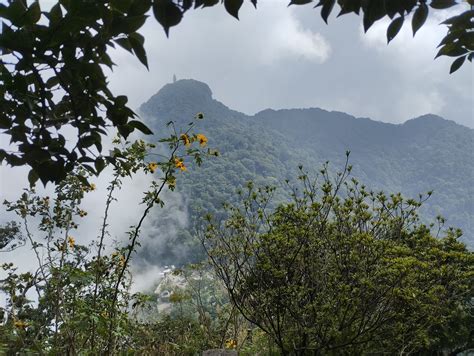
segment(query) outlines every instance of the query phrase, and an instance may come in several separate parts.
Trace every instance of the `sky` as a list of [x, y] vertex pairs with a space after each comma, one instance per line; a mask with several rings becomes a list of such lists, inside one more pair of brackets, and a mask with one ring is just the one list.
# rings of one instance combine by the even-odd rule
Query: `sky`
[[379, 21], [364, 35], [360, 16], [348, 15], [337, 18], [332, 14], [327, 26], [319, 15], [319, 10], [308, 6], [287, 6], [285, 1], [265, 0], [259, 2], [257, 11], [249, 2], [245, 2], [240, 12], [240, 22], [227, 14], [223, 6], [188, 11], [179, 25], [170, 29], [169, 39], [154, 19], [149, 19], [142, 32], [146, 39], [150, 70], [145, 70], [134, 57], [120, 49], [112, 55], [118, 65], [110, 77], [113, 92], [128, 95], [132, 107], [137, 107], [167, 83], [171, 82], [174, 73], [178, 79], [193, 78], [207, 83], [212, 90], [215, 98], [233, 109], [250, 114], [266, 109], [318, 107], [330, 110], [343, 111], [358, 117], [367, 117], [384, 122], [399, 123], [429, 113], [436, 114], [474, 129], [474, 67], [467, 62], [458, 72], [449, 76], [450, 58], [434, 58], [437, 52], [436, 47], [446, 32], [446, 27], [440, 24], [450, 13], [430, 14], [430, 18], [413, 39], [409, 20], [397, 37], [387, 46], [385, 34], [389, 21]]

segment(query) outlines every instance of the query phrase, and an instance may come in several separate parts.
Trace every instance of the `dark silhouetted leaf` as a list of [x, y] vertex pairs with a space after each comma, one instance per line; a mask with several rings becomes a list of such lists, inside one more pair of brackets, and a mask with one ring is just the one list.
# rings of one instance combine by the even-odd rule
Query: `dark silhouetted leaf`
[[145, 124], [140, 121], [134, 120], [133, 120], [129, 122], [128, 125], [138, 130], [147, 135], [150, 135], [154, 133], [145, 125]]
[[129, 41], [132, 47], [135, 54], [142, 64], [144, 64], [147, 69], [148, 69], [148, 64], [146, 52], [144, 48], [144, 40], [143, 36], [137, 33], [133, 33], [129, 35]]
[[129, 40], [130, 39], [123, 37], [125, 38], [119, 38], [113, 41], [118, 44], [123, 48], [128, 51], [132, 53], [132, 46]]
[[132, 4], [129, 9], [128, 13], [130, 16], [139, 15], [143, 15], [149, 11], [152, 5], [152, 1], [150, 0], [134, 0]]
[[426, 20], [428, 15], [429, 10], [427, 5], [425, 3], [421, 3], [417, 9], [416, 10], [413, 16], [412, 21], [413, 36], [415, 36], [416, 32], [422, 27]]
[[394, 39], [399, 32], [403, 25], [404, 21], [404, 17], [402, 16], [403, 17], [399, 17], [393, 20], [387, 29], [387, 43], [391, 43], [389, 42]]
[[436, 58], [443, 55], [445, 56], [456, 57], [466, 54], [468, 51], [457, 43], [449, 43], [441, 48], [438, 52], [435, 58]]
[[291, 5], [304, 5], [312, 2], [314, 0], [293, 0], [288, 4]]
[[243, 0], [224, 0], [224, 6], [227, 12], [231, 15], [237, 19], [239, 19], [238, 16], [239, 9], [240, 9], [243, 3]]
[[[335, 0], [325, 0], [322, 5], [321, 14], [321, 16], [326, 23], [327, 25], [328, 21], [328, 18], [333, 9], [335, 4]], [[321, 0], [320, 4], [322, 2]]]
[[449, 8], [457, 4], [455, 0], [432, 0], [430, 4], [431, 7], [435, 9], [444, 9]]
[[454, 73], [456, 71], [462, 66], [465, 61], [467, 56], [464, 56], [457, 58], [452, 64], [450, 68], [450, 74]]
[[156, 19], [163, 27], [167, 36], [169, 35], [169, 28], [175, 26], [180, 23], [183, 15], [181, 11], [173, 1], [169, 0], [155, 0], [153, 4], [153, 12]]
[[94, 164], [97, 174], [99, 174], [105, 167], [105, 162], [103, 158], [100, 157], [95, 160]]
[[31, 188], [32, 187], [33, 187], [39, 178], [38, 174], [36, 173], [34, 169], [31, 169], [28, 174], [28, 180]]
[[30, 24], [34, 24], [38, 22], [40, 20], [41, 16], [41, 11], [39, 3], [39, 2], [34, 1], [32, 4], [28, 9], [27, 13], [26, 14], [27, 20]]

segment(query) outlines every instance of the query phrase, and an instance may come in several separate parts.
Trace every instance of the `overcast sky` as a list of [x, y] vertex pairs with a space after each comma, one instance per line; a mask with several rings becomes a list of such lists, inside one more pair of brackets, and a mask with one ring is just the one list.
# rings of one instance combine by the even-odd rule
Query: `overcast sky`
[[435, 60], [436, 48], [447, 29], [439, 24], [444, 17], [431, 17], [413, 40], [408, 20], [399, 36], [387, 47], [385, 33], [388, 22], [381, 22], [364, 34], [360, 18], [350, 14], [337, 19], [331, 15], [329, 26], [320, 19], [319, 10], [309, 6], [286, 6], [286, 1], [260, 1], [256, 11], [250, 3], [245, 2], [241, 10], [239, 21], [226, 14], [223, 6], [189, 11], [178, 26], [171, 29], [169, 40], [154, 19], [150, 19], [143, 31], [151, 67], [149, 73], [130, 55], [122, 50], [113, 54], [118, 66], [110, 79], [115, 92], [129, 95], [133, 107], [137, 107], [172, 79], [174, 73], [179, 79], [192, 78], [208, 83], [216, 98], [232, 108], [250, 114], [269, 108], [317, 107], [347, 112], [356, 116], [397, 123], [428, 113], [433, 113], [473, 128], [474, 67], [468, 63], [453, 75], [449, 75], [451, 59], [439, 58]]

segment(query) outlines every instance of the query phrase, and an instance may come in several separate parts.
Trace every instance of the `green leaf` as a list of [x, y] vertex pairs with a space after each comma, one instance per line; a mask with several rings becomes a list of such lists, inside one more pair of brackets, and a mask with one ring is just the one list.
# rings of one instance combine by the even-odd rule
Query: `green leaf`
[[41, 11], [40, 6], [38, 1], [36, 1], [32, 3], [32, 4], [28, 9], [27, 13], [26, 14], [27, 21], [31, 24], [35, 24], [36, 23], [40, 20], [41, 16]]
[[47, 16], [49, 18], [50, 24], [51, 26], [55, 26], [62, 18], [63, 17], [62, 12], [61, 5], [58, 3], [56, 3], [50, 10]]
[[133, 0], [112, 0], [111, 3], [112, 7], [117, 10], [118, 10], [123, 13], [126, 13], [129, 9], [131, 5], [132, 1]]
[[145, 124], [140, 121], [136, 120], [133, 120], [129, 122], [128, 125], [138, 130], [147, 135], [150, 135], [154, 133], [145, 125]]
[[142, 64], [149, 70], [148, 66], [147, 55], [143, 45], [144, 43], [144, 37], [137, 33], [133, 33], [129, 35], [129, 41], [132, 47], [135, 54]]
[[131, 6], [128, 13], [130, 15], [142, 15], [148, 12], [150, 9], [152, 5], [152, 1], [150, 0], [134, 0], [134, 1]]
[[113, 41], [123, 48], [131, 53], [132, 53], [132, 46], [128, 38], [119, 38]]
[[94, 164], [97, 174], [99, 174], [105, 167], [105, 162], [103, 158], [100, 157], [95, 160]]
[[96, 139], [94, 136], [90, 135], [91, 136], [87, 136], [80, 138], [78, 143], [80, 147], [85, 148], [89, 147], [95, 144], [96, 140]]
[[[203, 4], [203, 7], [210, 7], [214, 6], [219, 3], [219, 0], [202, 0]], [[198, 1], [200, 0], [196, 0]]]
[[312, 2], [314, 0], [292, 0], [289, 4], [288, 6], [293, 5], [304, 5]]
[[36, 183], [39, 178], [39, 177], [35, 170], [33, 169], [31, 169], [28, 174], [28, 180], [31, 188], [32, 187], [36, 184]]
[[175, 26], [180, 23], [183, 15], [180, 9], [174, 4], [172, 0], [155, 0], [153, 4], [153, 12], [156, 19], [163, 27], [167, 36], [169, 36], [169, 28]]
[[450, 68], [450, 74], [451, 74], [455, 72], [463, 65], [465, 61], [467, 56], [466, 55], [458, 58], [454, 61], [453, 62]]
[[444, 9], [449, 8], [457, 4], [458, 3], [454, 0], [432, 0], [429, 6], [435, 9]]
[[224, 0], [224, 6], [227, 12], [238, 20], [238, 13], [243, 3], [243, 0]]
[[335, 4], [335, 0], [323, 0], [325, 1], [320, 1], [320, 5], [322, 2], [321, 16], [326, 23], [327, 25], [328, 21], [328, 18], [333, 9]]
[[404, 17], [402, 16], [393, 20], [387, 29], [387, 43], [390, 43], [396, 36], [399, 32], [403, 25], [404, 21]]
[[468, 51], [457, 43], [449, 43], [442, 47], [438, 52], [435, 58], [436, 58], [443, 55], [453, 57], [457, 57], [466, 54]]
[[429, 10], [427, 5], [425, 3], [421, 3], [417, 9], [416, 10], [413, 16], [412, 21], [413, 36], [415, 36], [416, 32], [422, 27], [426, 20], [428, 15]]

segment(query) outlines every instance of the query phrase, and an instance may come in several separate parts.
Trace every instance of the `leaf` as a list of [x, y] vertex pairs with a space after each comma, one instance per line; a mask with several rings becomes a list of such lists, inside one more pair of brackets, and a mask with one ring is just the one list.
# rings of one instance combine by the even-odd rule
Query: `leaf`
[[291, 1], [288, 6], [293, 5], [304, 5], [312, 2], [314, 0], [291, 0]]
[[193, 4], [193, 0], [183, 0], [182, 7], [184, 12], [185, 11], [186, 11], [191, 8]]
[[129, 52], [132, 53], [132, 46], [128, 38], [122, 37], [124, 38], [119, 38], [113, 41], [118, 44], [123, 48]]
[[451, 7], [457, 4], [455, 0], [432, 0], [429, 6], [435, 9], [446, 9]]
[[457, 57], [466, 54], [468, 51], [457, 43], [451, 43], [447, 44], [440, 49], [435, 57], [436, 58], [443, 55], [453, 57]]
[[227, 12], [238, 20], [238, 13], [243, 3], [243, 0], [224, 0], [224, 6]]
[[95, 160], [94, 164], [97, 174], [99, 174], [105, 167], [105, 162], [103, 158], [100, 157]]
[[393, 20], [387, 29], [387, 43], [390, 43], [396, 36], [399, 32], [403, 25], [404, 21], [404, 17], [402, 16]]
[[203, 7], [210, 7], [214, 6], [219, 3], [219, 0], [202, 0], [203, 4]]
[[163, 27], [167, 36], [169, 36], [169, 28], [175, 26], [180, 23], [183, 15], [180, 9], [174, 4], [172, 0], [155, 0], [153, 4], [153, 12], [156, 19]]
[[463, 56], [458, 58], [454, 61], [453, 62], [450, 68], [450, 74], [454, 73], [456, 71], [463, 65], [465, 61], [467, 56], [465, 55]]
[[96, 139], [94, 136], [90, 135], [88, 136], [86, 136], [79, 139], [78, 145], [83, 148], [86, 148], [91, 146], [95, 144], [96, 140]]
[[35, 170], [33, 169], [31, 169], [28, 174], [28, 180], [31, 188], [32, 187], [33, 187], [39, 178], [39, 177]]
[[327, 25], [328, 21], [328, 18], [335, 4], [335, 0], [325, 0], [323, 4], [322, 3], [321, 16], [326, 23]]
[[415, 12], [413, 16], [412, 21], [413, 36], [415, 36], [416, 32], [422, 27], [426, 20], [428, 15], [429, 10], [427, 5], [425, 3], [421, 3]]
[[30, 24], [34, 24], [38, 22], [40, 20], [41, 16], [41, 11], [40, 6], [38, 1], [36, 1], [32, 3], [32, 4], [28, 9], [27, 13], [26, 14], [27, 19]]
[[377, 21], [386, 15], [386, 10], [383, 1], [377, 0], [372, 0], [370, 1], [365, 1], [364, 8], [363, 7], [364, 12], [363, 23], [364, 27], [364, 31], [367, 32], [372, 25]]
[[136, 120], [133, 120], [129, 122], [128, 125], [138, 130], [147, 135], [150, 135], [154, 133], [145, 125], [145, 124], [140, 121]]
[[134, 1], [130, 7], [128, 14], [132, 16], [135, 15], [142, 15], [148, 12], [150, 9], [152, 5], [152, 1], [150, 0], [134, 0]]
[[144, 48], [144, 37], [138, 33], [133, 33], [129, 35], [129, 41], [132, 47], [135, 54], [142, 64], [148, 69], [149, 69], [148, 65], [147, 56], [146, 52]]
[[385, 0], [385, 9], [387, 13], [388, 16], [392, 19], [396, 14], [400, 12], [399, 10], [400, 10], [399, 4], [397, 0]]
[[126, 13], [129, 9], [131, 5], [132, 1], [133, 0], [112, 0], [111, 3], [112, 7], [117, 10], [123, 13]]

